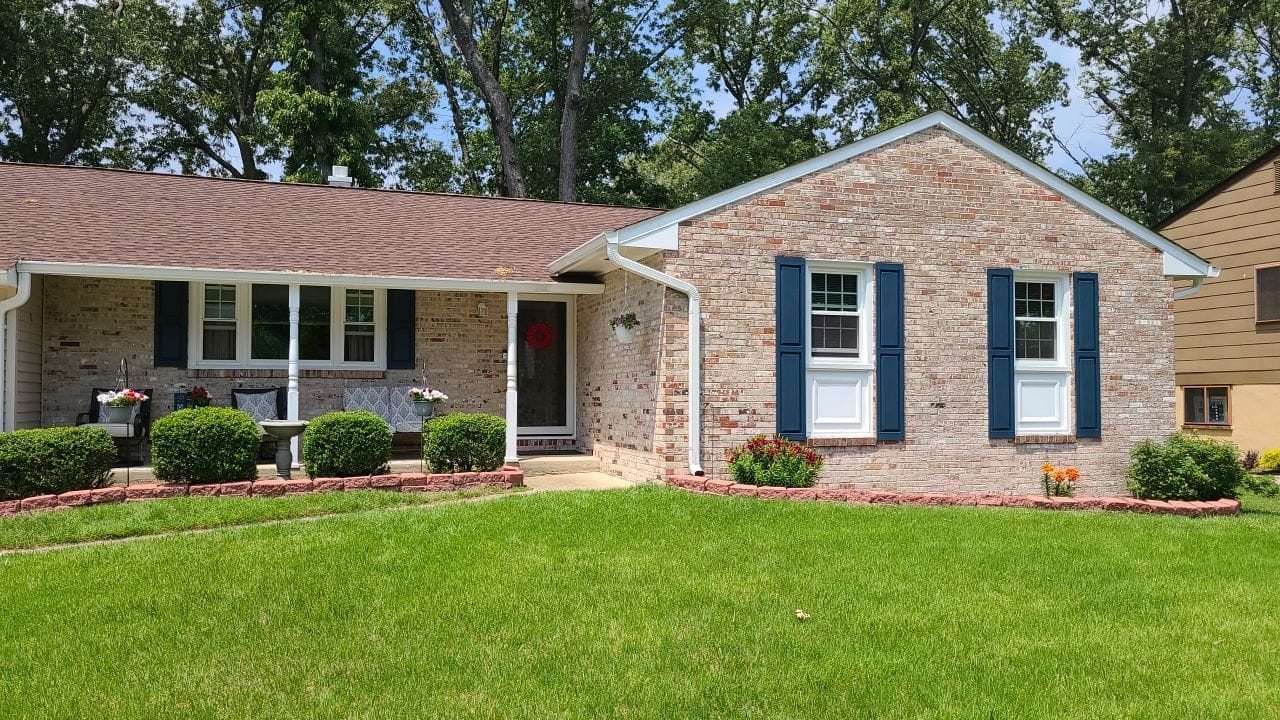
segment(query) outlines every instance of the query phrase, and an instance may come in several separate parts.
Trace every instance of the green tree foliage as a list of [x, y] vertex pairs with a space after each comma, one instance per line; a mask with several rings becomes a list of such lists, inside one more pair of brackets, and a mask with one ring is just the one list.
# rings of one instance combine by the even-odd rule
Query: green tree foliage
[[[1218, 0], [1093, 0], [1089, 2], [1054, 2], [1047, 4], [1050, 25], [1061, 39], [1080, 51], [1082, 88], [1106, 117], [1114, 151], [1100, 158], [1083, 158], [1081, 184], [1090, 192], [1143, 222], [1154, 224], [1251, 160], [1265, 144], [1237, 101], [1237, 87], [1230, 71], [1231, 60], [1241, 52], [1243, 31], [1259, 9], [1257, 0], [1226, 2]], [[1261, 106], [1260, 115], [1275, 112]], [[1272, 78], [1259, 78], [1263, 86]]]
[[127, 4], [55, 3], [48, 0], [7, 0], [0, 4], [0, 159], [44, 163], [132, 165], [136, 160], [136, 125], [126, 96], [135, 65], [131, 62], [140, 28], [150, 25], [156, 9], [146, 0]]
[[185, 173], [210, 172], [245, 178], [264, 178], [263, 162], [280, 159], [279, 138], [260, 108], [258, 98], [277, 78], [275, 67], [282, 59], [282, 22], [287, 0], [198, 0], [190, 4], [169, 6], [147, 30], [147, 41], [141, 46], [141, 59], [149, 72], [136, 94], [137, 102], [160, 119], [148, 148], [157, 162], [172, 158], [177, 160]]
[[1053, 104], [1066, 102], [1065, 69], [1047, 58], [1032, 17], [1020, 3], [997, 0], [836, 0], [820, 14], [824, 21], [817, 60], [824, 81], [832, 88], [840, 133], [846, 140], [910, 120], [928, 112], [944, 110], [1029, 157], [1040, 160], [1050, 149], [1051, 129], [1046, 112]]

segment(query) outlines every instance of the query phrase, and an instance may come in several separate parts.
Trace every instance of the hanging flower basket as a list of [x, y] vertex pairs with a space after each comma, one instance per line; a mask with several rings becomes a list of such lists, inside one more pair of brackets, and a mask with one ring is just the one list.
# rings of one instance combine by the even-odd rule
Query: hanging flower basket
[[635, 333], [638, 322], [635, 312], [628, 312], [618, 315], [610, 320], [610, 325], [613, 329], [617, 338], [621, 343], [626, 344], [633, 342], [635, 338]]
[[438, 403], [449, 398], [444, 393], [429, 386], [411, 388], [408, 393], [410, 399], [413, 403], [415, 415], [420, 418], [425, 419], [433, 416]]
[[99, 394], [97, 398], [100, 404], [105, 407], [107, 422], [114, 424], [129, 423], [132, 418], [134, 407], [138, 404], [147, 400], [148, 396], [138, 391], [128, 388], [118, 391], [110, 391]]

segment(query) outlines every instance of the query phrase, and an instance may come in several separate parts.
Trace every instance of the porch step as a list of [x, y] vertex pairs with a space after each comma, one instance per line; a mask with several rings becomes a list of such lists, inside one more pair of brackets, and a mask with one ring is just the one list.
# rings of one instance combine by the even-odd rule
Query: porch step
[[591, 455], [577, 454], [544, 454], [540, 455], [522, 455], [520, 462], [520, 466], [524, 473], [526, 478], [539, 476], [582, 473], [596, 473], [601, 472], [601, 466], [599, 460]]

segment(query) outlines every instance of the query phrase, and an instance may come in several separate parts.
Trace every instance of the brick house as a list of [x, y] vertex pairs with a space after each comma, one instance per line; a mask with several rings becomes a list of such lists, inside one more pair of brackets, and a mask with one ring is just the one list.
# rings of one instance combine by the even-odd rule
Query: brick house
[[[423, 377], [451, 396], [446, 409], [484, 411], [507, 416], [509, 460], [530, 446], [587, 451], [627, 479], [650, 481], [672, 472], [722, 473], [724, 451], [758, 433], [779, 433], [817, 445], [828, 458], [824, 485], [911, 490], [1035, 493], [1042, 462], [1077, 465], [1090, 495], [1118, 491], [1133, 443], [1173, 430], [1173, 281], [1199, 282], [1216, 272], [1205, 260], [1141, 226], [947, 115], [935, 114], [672, 211], [184, 177], [104, 170], [0, 164], [0, 245], [10, 288], [4, 309], [3, 428], [71, 423], [95, 387], [110, 386], [122, 356], [130, 363], [132, 386], [154, 389], [153, 415], [165, 413], [176, 390], [200, 383], [222, 404], [237, 390], [282, 387], [284, 415], [304, 418], [345, 406], [358, 388], [403, 387]], [[636, 312], [640, 327], [628, 343], [607, 322], [622, 312]]]

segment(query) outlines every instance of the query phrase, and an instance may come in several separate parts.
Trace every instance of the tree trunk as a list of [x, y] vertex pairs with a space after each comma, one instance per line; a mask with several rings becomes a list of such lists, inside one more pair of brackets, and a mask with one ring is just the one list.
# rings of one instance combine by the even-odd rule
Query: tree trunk
[[453, 0], [440, 0], [440, 4], [454, 41], [485, 103], [499, 147], [507, 197], [526, 197], [526, 192], [521, 161], [515, 135], [513, 113], [508, 100], [497, 79], [487, 66], [474, 40], [472, 23], [469, 15], [460, 11]]
[[[322, 94], [328, 93], [324, 67], [325, 50], [319, 26], [314, 18], [309, 18], [303, 30], [312, 58], [308, 64], [307, 75], [307, 83], [313, 89]], [[314, 159], [320, 174], [320, 183], [325, 183], [332, 174], [333, 160], [331, 153], [329, 119], [323, 117], [315, 129], [312, 141], [314, 152]]]
[[590, 40], [591, 12], [587, 0], [573, 0], [574, 11], [570, 59], [565, 84], [565, 91], [560, 130], [559, 179], [559, 199], [563, 201], [573, 201], [577, 200], [576, 187], [576, 178], [578, 147], [578, 122], [580, 114], [582, 89], [587, 53]]

